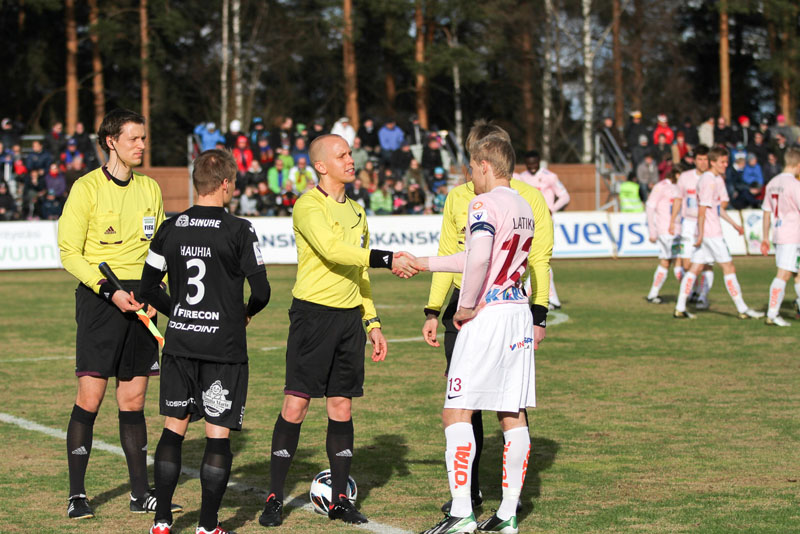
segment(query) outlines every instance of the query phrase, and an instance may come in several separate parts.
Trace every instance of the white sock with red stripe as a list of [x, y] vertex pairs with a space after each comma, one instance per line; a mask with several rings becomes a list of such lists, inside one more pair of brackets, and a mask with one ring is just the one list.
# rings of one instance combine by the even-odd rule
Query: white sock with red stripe
[[702, 284], [699, 284], [699, 300], [707, 300], [710, 289], [713, 287], [714, 277], [714, 271], [704, 271], [703, 273]]
[[747, 306], [743, 299], [738, 279], [735, 273], [732, 273], [724, 276], [724, 280], [726, 288], [734, 303], [739, 313], [743, 313], [747, 310]]
[[681, 283], [676, 305], [675, 311], [680, 312], [686, 312], [686, 304], [688, 297], [692, 294], [692, 289], [696, 280], [696, 275], [690, 272], [686, 272], [683, 277]]
[[663, 266], [659, 265], [656, 270], [654, 274], [653, 282], [647, 297], [648, 299], [652, 299], [658, 296], [660, 290], [664, 284], [667, 278], [668, 274], [668, 269], [664, 268]]
[[516, 515], [516, 510], [527, 469], [530, 451], [530, 439], [529, 430], [527, 426], [510, 429], [504, 432], [503, 471], [502, 486], [502, 500], [496, 514], [499, 519], [506, 520]]
[[679, 265], [675, 265], [673, 269], [674, 277], [675, 275], [676, 280], [681, 281], [685, 271], [683, 267]]
[[560, 307], [561, 305], [556, 289], [554, 282], [554, 277], [552, 267], [550, 270], [550, 281], [549, 300], [550, 304]]
[[767, 313], [767, 317], [771, 319], [776, 318], [779, 314], [780, 307], [784, 299], [785, 294], [786, 282], [776, 277], [772, 281], [769, 292], [769, 305]]
[[473, 460], [475, 456], [476, 444], [472, 424], [459, 422], [445, 428], [446, 445], [445, 458], [452, 499], [451, 515], [457, 517], [466, 517], [472, 514], [471, 491], [471, 472]]

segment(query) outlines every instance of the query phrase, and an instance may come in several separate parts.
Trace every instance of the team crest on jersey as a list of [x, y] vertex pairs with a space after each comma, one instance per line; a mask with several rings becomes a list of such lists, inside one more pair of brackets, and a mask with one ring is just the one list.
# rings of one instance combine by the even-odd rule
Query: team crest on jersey
[[229, 390], [225, 389], [222, 385], [220, 380], [216, 380], [209, 388], [208, 390], [202, 393], [202, 397], [205, 413], [212, 417], [219, 417], [227, 410], [231, 408], [233, 402], [226, 399], [226, 395], [229, 394]]
[[189, 223], [189, 219], [188, 215], [185, 214], [181, 214], [177, 219], [175, 225], [177, 227], [188, 227]]
[[142, 220], [142, 225], [144, 234], [146, 239], [151, 239], [155, 231], [156, 222], [156, 218], [153, 216], [145, 216]]

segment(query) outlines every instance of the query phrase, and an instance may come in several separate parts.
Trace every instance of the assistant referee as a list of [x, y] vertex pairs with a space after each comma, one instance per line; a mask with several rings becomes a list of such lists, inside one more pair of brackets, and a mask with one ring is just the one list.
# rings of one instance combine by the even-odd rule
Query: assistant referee
[[382, 361], [387, 355], [387, 344], [373, 303], [367, 267], [391, 268], [395, 273], [415, 274], [407, 257], [369, 248], [369, 233], [364, 209], [345, 195], [345, 184], [353, 181], [355, 177], [352, 153], [348, 143], [339, 135], [323, 135], [310, 144], [309, 157], [319, 177], [318, 187], [300, 196], [293, 210], [293, 224], [298, 254], [297, 278], [293, 290], [286, 358], [286, 377], [283, 406], [273, 431], [270, 467], [270, 488], [264, 510], [259, 519], [262, 526], [279, 526], [282, 522], [284, 483], [299, 441], [300, 429], [312, 398], [326, 397], [328, 424], [326, 443], [332, 478], [332, 501], [329, 506], [329, 518], [353, 524], [366, 523], [366, 519], [345, 496], [353, 453], [354, 433], [351, 415], [352, 398], [363, 396], [364, 362], [364, 347], [367, 335], [373, 344], [372, 361]]
[[[155, 510], [155, 499], [150, 491], [146, 466], [147, 433], [143, 408], [149, 376], [159, 374], [157, 343], [133, 312], [143, 307], [134, 296], [152, 237], [164, 218], [161, 192], [157, 183], [147, 176], [133, 172], [133, 168], [141, 164], [146, 140], [145, 119], [135, 112], [118, 109], [105, 115], [98, 132], [98, 141], [109, 156], [107, 164], [79, 178], [72, 188], [58, 225], [58, 241], [63, 267], [80, 281], [76, 291], [76, 375], [78, 379], [77, 397], [71, 414], [66, 437], [70, 485], [68, 516], [75, 519], [92, 518], [94, 514], [86, 495], [84, 479], [92, 447], [93, 425], [105, 393], [109, 378], [116, 377], [116, 398], [119, 409], [120, 441], [126, 457], [131, 485], [130, 508], [131, 512], [151, 512]], [[130, 292], [114, 289], [98, 270], [98, 265], [105, 260]], [[146, 311], [152, 319], [157, 314], [153, 307]]]

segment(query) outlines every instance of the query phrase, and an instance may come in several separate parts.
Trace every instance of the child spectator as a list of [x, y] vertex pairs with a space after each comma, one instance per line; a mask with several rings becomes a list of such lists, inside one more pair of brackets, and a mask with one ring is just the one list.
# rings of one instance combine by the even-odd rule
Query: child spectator
[[236, 144], [236, 148], [234, 148], [232, 152], [237, 164], [239, 176], [241, 179], [248, 171], [254, 158], [246, 136], [240, 135], [237, 139]]
[[426, 197], [424, 192], [418, 183], [411, 183], [408, 187], [406, 213], [411, 214], [421, 214], [425, 209], [425, 203]]
[[370, 199], [370, 204], [375, 215], [389, 215], [393, 213], [393, 196], [394, 180], [390, 179], [385, 180], [380, 188], [371, 194]]
[[259, 214], [258, 205], [259, 201], [256, 189], [253, 185], [247, 185], [239, 200], [239, 214], [242, 216], [258, 216]]
[[57, 198], [56, 192], [52, 189], [48, 189], [44, 198], [41, 203], [41, 218], [44, 220], [58, 220], [61, 214], [63, 206], [61, 199]]
[[0, 220], [5, 221], [13, 220], [19, 217], [18, 216], [16, 202], [10, 193], [8, 186], [5, 181], [0, 180]]
[[392, 192], [393, 212], [395, 214], [405, 214], [408, 201], [407, 195], [404, 189], [404, 185], [401, 179], [394, 183]]
[[433, 212], [439, 214], [443, 212], [443, 210], [448, 192], [446, 184], [442, 184], [437, 188], [433, 203]]

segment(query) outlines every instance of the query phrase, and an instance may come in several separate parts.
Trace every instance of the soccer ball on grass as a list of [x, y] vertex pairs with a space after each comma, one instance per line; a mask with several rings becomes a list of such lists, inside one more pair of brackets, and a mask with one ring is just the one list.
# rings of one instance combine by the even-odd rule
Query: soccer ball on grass
[[[332, 496], [332, 490], [331, 486], [332, 482], [330, 469], [326, 469], [315, 476], [311, 483], [309, 495], [315, 512], [327, 516]], [[355, 480], [349, 476], [347, 487], [347, 498], [354, 504], [357, 497], [357, 486]]]

